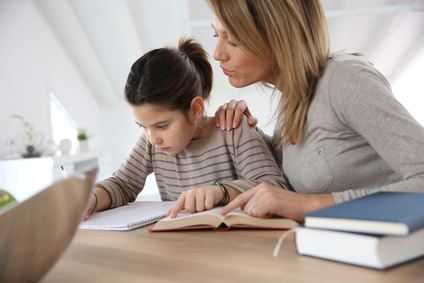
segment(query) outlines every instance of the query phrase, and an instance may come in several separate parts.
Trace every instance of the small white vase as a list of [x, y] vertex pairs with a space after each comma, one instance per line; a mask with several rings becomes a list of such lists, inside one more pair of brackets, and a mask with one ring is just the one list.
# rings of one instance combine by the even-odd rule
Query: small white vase
[[72, 141], [69, 139], [64, 139], [60, 141], [59, 148], [61, 150], [62, 154], [67, 155], [65, 154], [70, 154], [70, 152], [72, 148]]
[[79, 152], [84, 152], [88, 151], [89, 147], [88, 144], [88, 140], [79, 140]]

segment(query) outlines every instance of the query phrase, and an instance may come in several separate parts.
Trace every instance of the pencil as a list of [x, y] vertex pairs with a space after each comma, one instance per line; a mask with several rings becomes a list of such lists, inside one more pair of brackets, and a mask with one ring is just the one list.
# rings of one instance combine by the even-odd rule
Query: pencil
[[61, 166], [61, 169], [63, 177], [66, 178], [68, 177], [66, 172], [64, 166]]

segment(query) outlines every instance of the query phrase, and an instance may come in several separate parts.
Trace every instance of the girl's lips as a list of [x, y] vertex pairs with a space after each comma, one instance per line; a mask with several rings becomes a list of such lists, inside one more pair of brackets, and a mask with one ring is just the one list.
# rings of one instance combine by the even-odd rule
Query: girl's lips
[[164, 152], [168, 151], [170, 149], [168, 148], [157, 148], [160, 150]]

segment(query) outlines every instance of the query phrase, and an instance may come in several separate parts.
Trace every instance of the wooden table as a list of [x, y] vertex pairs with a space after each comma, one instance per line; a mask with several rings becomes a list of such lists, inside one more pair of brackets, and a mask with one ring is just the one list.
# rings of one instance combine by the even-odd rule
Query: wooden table
[[209, 231], [149, 232], [149, 226], [128, 232], [84, 230], [78, 230], [70, 245], [59, 260], [40, 282], [199, 282], [366, 282], [424, 282], [424, 258], [383, 271], [376, 270], [299, 255], [296, 253], [293, 234], [289, 235], [283, 243], [278, 257], [274, 258], [271, 253], [283, 231], [262, 230], [232, 230], [223, 232]]

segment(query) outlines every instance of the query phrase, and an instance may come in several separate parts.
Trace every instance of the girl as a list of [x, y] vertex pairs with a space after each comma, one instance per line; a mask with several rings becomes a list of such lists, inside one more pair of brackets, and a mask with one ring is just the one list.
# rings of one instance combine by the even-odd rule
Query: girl
[[92, 212], [125, 205], [136, 200], [137, 195], [142, 191], [147, 176], [154, 172], [162, 201], [178, 200], [167, 215], [175, 217], [182, 208], [192, 212], [207, 210], [214, 206], [226, 204], [239, 194], [263, 182], [282, 188], [286, 185], [272, 156], [260, 135], [247, 124], [247, 119], [243, 118], [240, 128], [233, 132], [222, 132], [214, 127], [214, 118], [204, 116], [204, 101], [208, 100], [212, 87], [212, 70], [207, 54], [199, 44], [190, 39], [181, 39], [178, 48], [161, 48], [150, 51], [135, 62], [131, 68], [125, 88], [125, 97], [135, 118], [136, 124], [142, 128], [143, 132], [129, 156], [121, 166], [111, 177], [96, 184], [85, 215], [86, 220]]
[[[393, 96], [389, 83], [372, 65], [356, 55], [340, 54], [330, 54], [328, 31], [324, 10], [319, 0], [207, 0], [213, 14], [212, 23], [217, 39], [214, 57], [220, 64], [231, 85], [241, 87], [260, 82], [273, 88], [280, 101], [275, 115], [277, 124], [273, 138], [274, 154], [291, 190], [281, 190], [269, 184], [263, 184], [242, 194], [222, 210], [223, 215], [237, 207], [241, 207], [250, 215], [264, 217], [275, 214], [302, 221], [302, 215], [311, 211], [380, 191], [399, 191], [424, 192], [424, 129]], [[217, 111], [217, 126], [229, 130], [238, 126], [242, 112], [249, 116], [250, 123], [255, 124], [244, 101], [232, 101]]]

